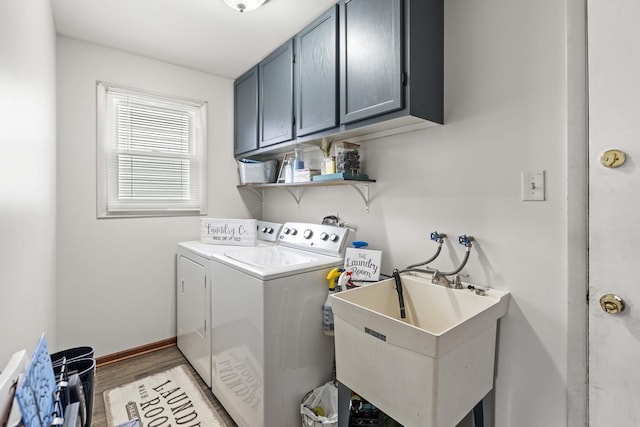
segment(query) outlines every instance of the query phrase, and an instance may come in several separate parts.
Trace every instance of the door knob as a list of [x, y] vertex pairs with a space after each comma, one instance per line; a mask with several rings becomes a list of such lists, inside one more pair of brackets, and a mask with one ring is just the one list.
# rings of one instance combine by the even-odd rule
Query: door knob
[[617, 314], [623, 311], [625, 307], [625, 303], [623, 299], [616, 295], [612, 294], [604, 294], [600, 299], [600, 304], [602, 309], [609, 314]]

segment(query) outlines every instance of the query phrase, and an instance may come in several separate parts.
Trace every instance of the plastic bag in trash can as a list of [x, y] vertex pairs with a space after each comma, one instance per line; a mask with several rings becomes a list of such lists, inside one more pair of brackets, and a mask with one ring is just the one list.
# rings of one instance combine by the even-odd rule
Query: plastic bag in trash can
[[313, 390], [305, 396], [301, 404], [302, 427], [337, 427], [338, 423], [338, 390], [333, 381], [325, 384]]

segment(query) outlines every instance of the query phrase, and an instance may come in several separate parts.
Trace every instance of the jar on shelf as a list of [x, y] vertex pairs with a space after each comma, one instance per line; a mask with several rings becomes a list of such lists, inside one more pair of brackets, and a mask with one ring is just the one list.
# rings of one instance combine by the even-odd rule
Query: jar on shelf
[[336, 172], [336, 160], [335, 156], [324, 156], [324, 157], [321, 162], [321, 174], [335, 174]]
[[360, 154], [360, 145], [355, 143], [345, 142], [339, 142], [335, 144], [335, 150], [336, 172], [339, 173], [349, 173], [353, 175], [358, 175], [362, 173], [362, 168]]

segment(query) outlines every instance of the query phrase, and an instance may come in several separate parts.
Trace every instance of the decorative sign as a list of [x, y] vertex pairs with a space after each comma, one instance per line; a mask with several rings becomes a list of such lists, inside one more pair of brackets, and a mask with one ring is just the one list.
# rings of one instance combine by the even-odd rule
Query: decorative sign
[[54, 393], [56, 389], [56, 383], [52, 364], [48, 350], [47, 342], [43, 333], [41, 337], [30, 363], [25, 372], [25, 374], [16, 391], [16, 399], [22, 414], [22, 420], [25, 427], [49, 427], [53, 418], [53, 411]]
[[252, 246], [256, 246], [257, 242], [257, 220], [253, 219], [225, 219], [201, 218], [201, 243], [225, 245]]
[[344, 263], [344, 269], [348, 271], [352, 271], [352, 280], [375, 281], [379, 280], [382, 251], [365, 249], [347, 248]]

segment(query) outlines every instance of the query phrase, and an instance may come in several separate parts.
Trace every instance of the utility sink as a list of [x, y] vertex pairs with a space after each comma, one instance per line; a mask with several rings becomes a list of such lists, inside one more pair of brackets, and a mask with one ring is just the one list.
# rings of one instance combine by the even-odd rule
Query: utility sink
[[391, 279], [335, 294], [331, 297], [334, 315], [337, 379], [405, 426], [454, 427], [493, 387], [497, 321], [507, 312], [509, 293], [491, 289], [479, 294], [469, 289], [453, 289], [431, 283], [429, 275], [403, 274], [401, 278], [407, 318], [401, 319], [395, 280]]

